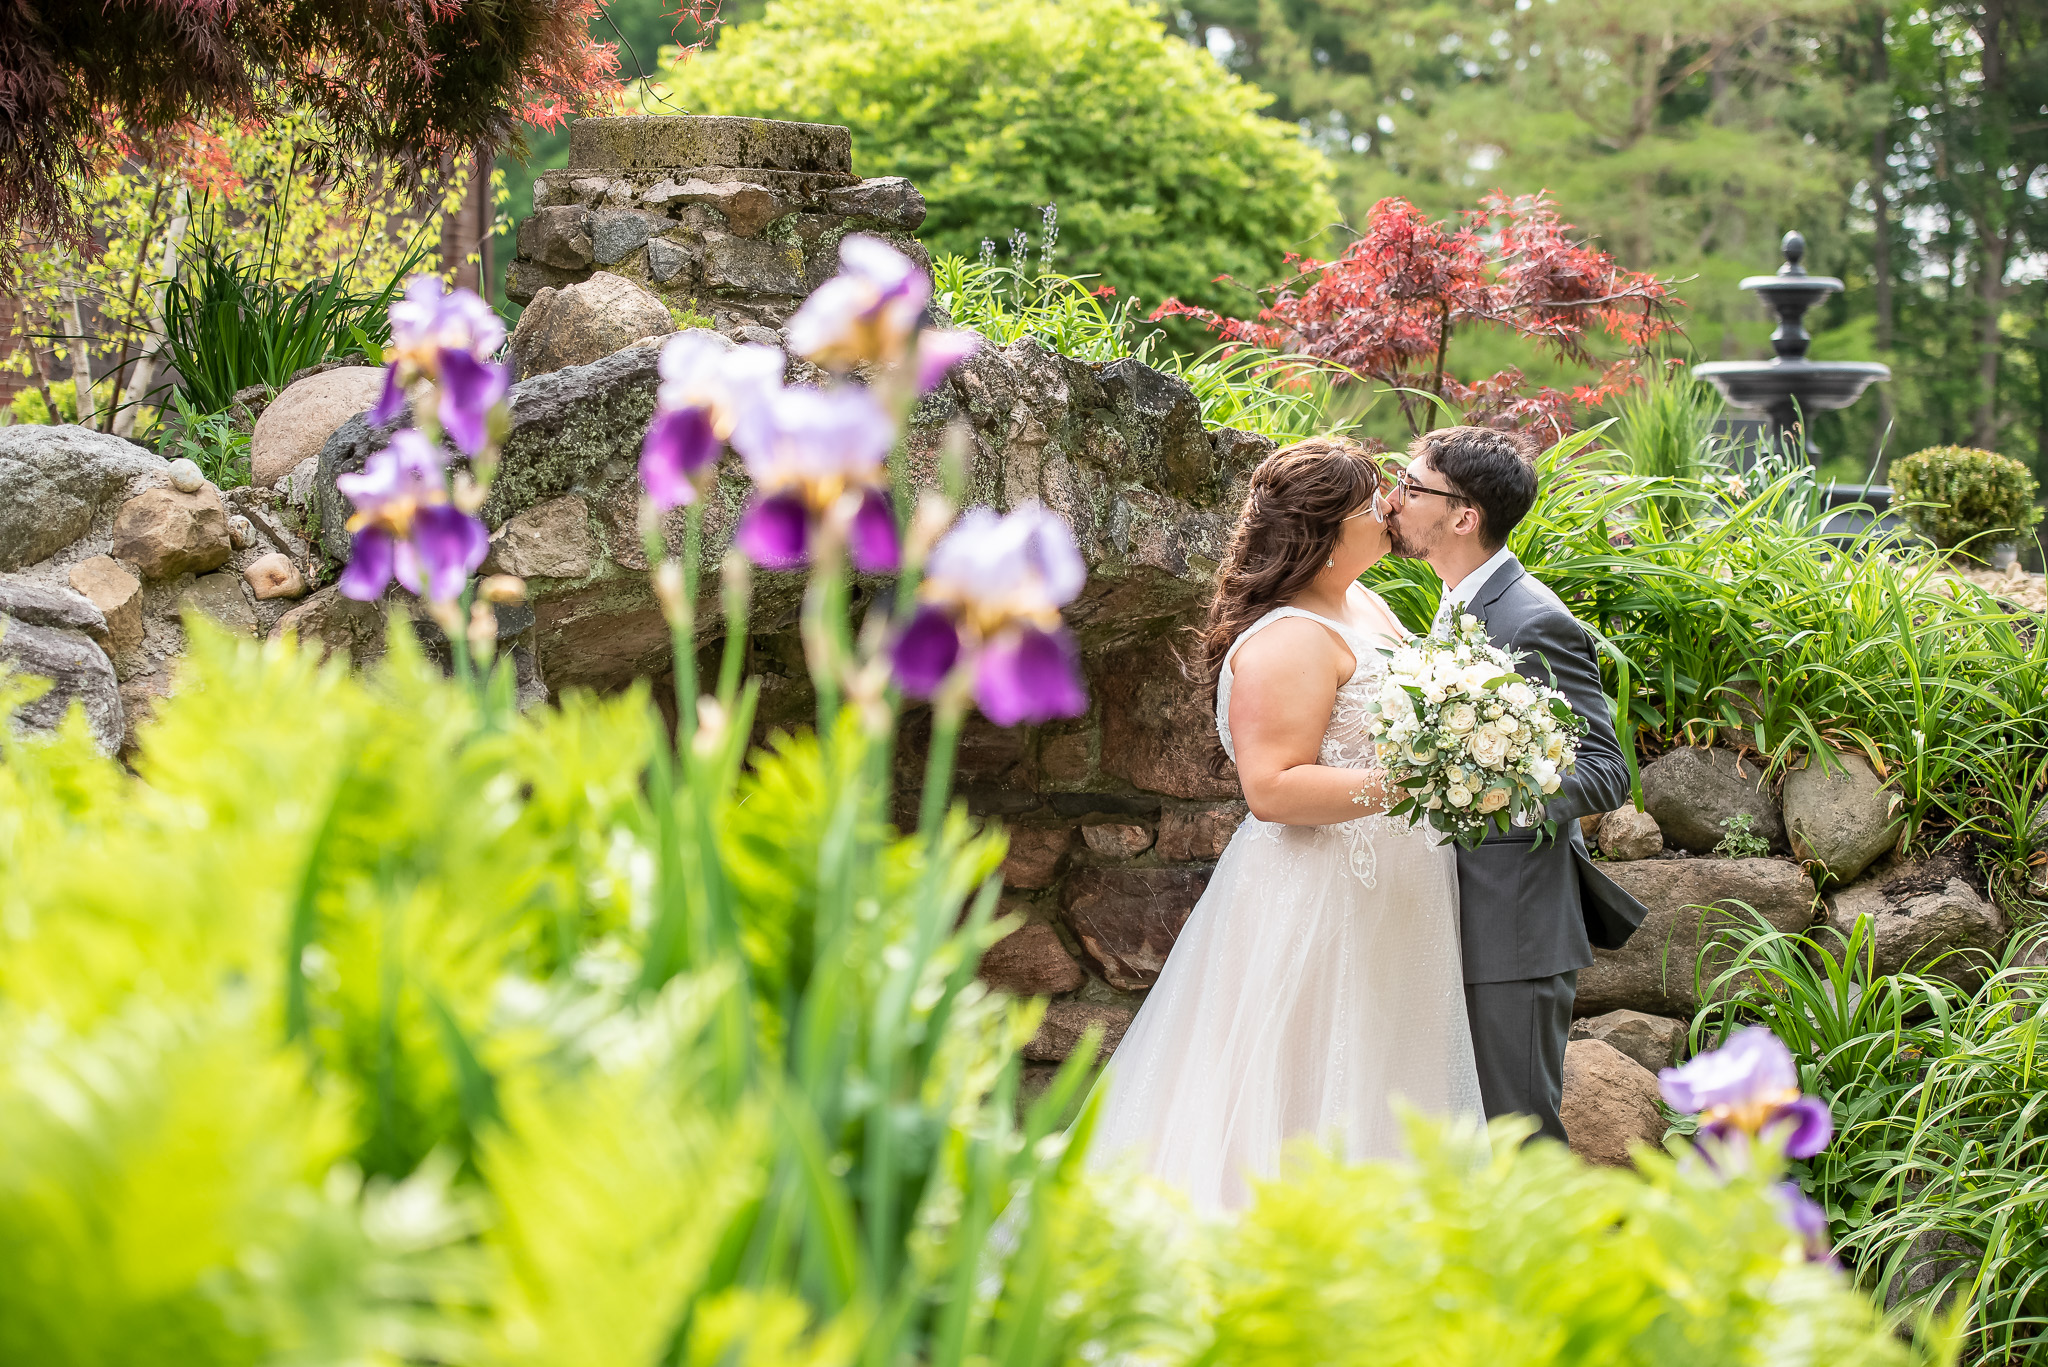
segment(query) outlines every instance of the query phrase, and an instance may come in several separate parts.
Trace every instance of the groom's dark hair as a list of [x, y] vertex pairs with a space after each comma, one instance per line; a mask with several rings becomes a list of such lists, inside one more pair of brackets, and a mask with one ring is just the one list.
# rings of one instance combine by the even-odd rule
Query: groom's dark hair
[[1535, 467], [1537, 444], [1522, 432], [1471, 426], [1460, 426], [1425, 433], [1410, 447], [1410, 456], [1427, 456], [1432, 468], [1459, 494], [1475, 506], [1481, 517], [1480, 541], [1488, 550], [1497, 550], [1532, 507], [1539, 487]]

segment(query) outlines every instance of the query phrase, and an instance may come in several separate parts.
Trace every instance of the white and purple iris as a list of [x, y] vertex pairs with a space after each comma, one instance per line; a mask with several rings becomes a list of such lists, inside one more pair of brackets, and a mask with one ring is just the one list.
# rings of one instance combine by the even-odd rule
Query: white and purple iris
[[1800, 1093], [1796, 1067], [1789, 1050], [1768, 1028], [1754, 1025], [1734, 1034], [1721, 1048], [1699, 1055], [1681, 1067], [1662, 1070], [1659, 1075], [1662, 1093], [1673, 1109], [1701, 1116], [1700, 1135], [1721, 1139], [1767, 1136], [1781, 1139], [1786, 1156], [1805, 1159], [1824, 1150], [1832, 1138], [1832, 1116], [1824, 1101]]
[[838, 386], [827, 390], [799, 387], [781, 389], [736, 428], [734, 440], [757, 491], [735, 530], [735, 543], [755, 564], [774, 569], [797, 568], [810, 562], [814, 543], [827, 517], [837, 521], [854, 568], [868, 573], [891, 572], [900, 567], [901, 554], [885, 462], [895, 438], [889, 415], [869, 390], [856, 386]]
[[383, 392], [365, 419], [373, 425], [389, 424], [403, 410], [406, 388], [423, 377], [434, 383], [438, 398], [435, 415], [444, 434], [462, 453], [474, 457], [483, 452], [491, 440], [491, 414], [510, 390], [510, 367], [489, 359], [505, 341], [504, 323], [478, 295], [463, 288], [448, 294], [438, 277], [422, 274], [409, 281], [404, 298], [390, 307], [391, 342]]
[[350, 561], [338, 584], [342, 595], [365, 602], [380, 598], [394, 578], [412, 593], [436, 603], [453, 602], [488, 551], [488, 533], [480, 521], [451, 504], [444, 457], [422, 433], [408, 428], [397, 433], [389, 446], [371, 455], [361, 473], [338, 476], [337, 487], [357, 508], [347, 525], [351, 535]]
[[644, 439], [638, 470], [651, 502], [664, 511], [696, 501], [698, 476], [713, 465], [744, 419], [757, 426], [766, 403], [781, 389], [785, 358], [777, 348], [755, 344], [733, 347], [716, 333], [692, 330], [673, 337], [662, 347], [656, 415]]
[[1085, 583], [1086, 569], [1066, 522], [1036, 503], [1027, 503], [1003, 516], [986, 507], [971, 508], [933, 549], [920, 591], [921, 605], [892, 648], [892, 661], [897, 682], [912, 696], [932, 697], [957, 669], [971, 669], [974, 698], [984, 716], [1003, 726], [1084, 714], [1089, 703], [1078, 669], [1078, 653], [1058, 611], [1077, 596]]
[[865, 362], [890, 370], [903, 364], [914, 350], [916, 391], [928, 394], [951, 368], [971, 354], [981, 340], [975, 332], [921, 327], [931, 295], [931, 280], [916, 264], [881, 238], [853, 233], [841, 240], [841, 272], [816, 290], [789, 321], [785, 334], [792, 350], [821, 366], [843, 371]]

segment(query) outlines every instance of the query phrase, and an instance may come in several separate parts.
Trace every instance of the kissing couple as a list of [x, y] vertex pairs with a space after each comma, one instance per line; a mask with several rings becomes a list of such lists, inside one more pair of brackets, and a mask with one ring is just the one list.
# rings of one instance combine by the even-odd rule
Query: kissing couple
[[[1591, 638], [1561, 600], [1519, 563], [1506, 544], [1539, 491], [1532, 443], [1517, 433], [1458, 426], [1418, 438], [1405, 469], [1387, 466], [1352, 439], [1319, 437], [1275, 451], [1253, 473], [1192, 660], [1215, 689], [1218, 736], [1236, 768], [1251, 813], [1236, 831], [1107, 1072], [1092, 1161], [1130, 1161], [1184, 1191], [1197, 1208], [1235, 1210], [1249, 1202], [1251, 1179], [1275, 1175], [1288, 1142], [1312, 1136], [1351, 1161], [1396, 1156], [1402, 1147], [1394, 1099], [1439, 1118], [1526, 1114], [1559, 1141], [1564, 1052], [1579, 971], [1626, 939], [1646, 910], [1592, 865], [1578, 818], [1622, 806], [1630, 788]], [[1458, 849], [1430, 828], [1384, 814], [1404, 796], [1380, 766], [1368, 727], [1390, 651], [1413, 638], [1359, 576], [1387, 554], [1425, 561], [1444, 582], [1437, 627], [1472, 614], [1495, 646], [1522, 653], [1521, 673], [1561, 692], [1585, 726], [1574, 765], [1544, 809], [1558, 837], [1539, 842], [1540, 827], [1499, 830], [1473, 849]]]

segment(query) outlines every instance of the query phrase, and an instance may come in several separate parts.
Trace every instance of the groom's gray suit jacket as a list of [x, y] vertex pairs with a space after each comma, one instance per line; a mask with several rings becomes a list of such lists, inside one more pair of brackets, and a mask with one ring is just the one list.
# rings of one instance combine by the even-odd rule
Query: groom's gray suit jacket
[[1527, 678], [1559, 688], [1587, 728], [1578, 745], [1575, 767], [1547, 805], [1547, 815], [1558, 823], [1557, 839], [1533, 849], [1539, 830], [1532, 828], [1497, 832], [1477, 848], [1457, 852], [1464, 979], [1467, 983], [1496, 983], [1549, 977], [1591, 965], [1593, 946], [1617, 949], [1647, 910], [1591, 863], [1578, 818], [1622, 807], [1631, 794], [1627, 768], [1616, 737], [1591, 638], [1558, 596], [1511, 557], [1500, 566], [1464, 610], [1479, 618], [1494, 645], [1525, 653], [1519, 669]]

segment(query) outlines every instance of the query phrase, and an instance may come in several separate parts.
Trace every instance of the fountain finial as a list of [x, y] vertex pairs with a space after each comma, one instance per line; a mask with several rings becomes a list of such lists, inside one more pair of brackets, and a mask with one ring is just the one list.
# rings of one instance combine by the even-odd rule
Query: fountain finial
[[1805, 239], [1796, 229], [1785, 233], [1781, 241], [1781, 250], [1784, 261], [1776, 273], [1780, 276], [1803, 276], [1807, 274], [1803, 264], [1806, 247]]

